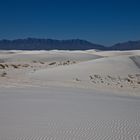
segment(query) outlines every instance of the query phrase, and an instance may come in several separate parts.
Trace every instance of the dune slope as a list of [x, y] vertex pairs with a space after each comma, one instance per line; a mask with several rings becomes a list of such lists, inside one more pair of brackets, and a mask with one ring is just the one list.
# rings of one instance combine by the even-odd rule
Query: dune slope
[[[140, 57], [130, 56], [118, 56], [116, 57], [107, 57], [94, 60], [91, 60], [86, 62], [82, 62], [78, 64], [71, 65], [63, 67], [64, 66], [50, 69], [39, 70], [34, 73], [30, 73], [29, 76], [33, 79], [37, 79], [43, 81], [49, 82], [49, 81], [53, 83], [53, 80], [55, 84], [55, 82], [62, 83], [65, 85], [78, 84], [84, 86], [91, 86], [89, 87], [96, 86], [103, 86], [114, 88], [140, 88], [140, 83], [139, 85], [140, 79], [140, 70], [138, 66], [139, 65], [135, 63], [139, 61], [138, 59]], [[131, 59], [133, 58], [137, 58], [136, 60]]]

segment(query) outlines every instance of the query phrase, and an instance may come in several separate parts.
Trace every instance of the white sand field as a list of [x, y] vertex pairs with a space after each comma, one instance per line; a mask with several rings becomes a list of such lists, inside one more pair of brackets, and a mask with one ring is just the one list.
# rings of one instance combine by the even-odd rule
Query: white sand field
[[102, 140], [100, 139], [109, 140], [140, 140], [140, 97], [122, 96], [116, 95], [109, 92], [101, 92], [97, 90], [87, 90], [71, 88], [20, 88], [4, 89], [2, 88], [0, 92], [0, 140]]
[[124, 52], [116, 51], [97, 51], [93, 50], [85, 51], [59, 51], [55, 50], [53, 51], [1, 51], [0, 54], [0, 140], [140, 140], [140, 51], [122, 51]]

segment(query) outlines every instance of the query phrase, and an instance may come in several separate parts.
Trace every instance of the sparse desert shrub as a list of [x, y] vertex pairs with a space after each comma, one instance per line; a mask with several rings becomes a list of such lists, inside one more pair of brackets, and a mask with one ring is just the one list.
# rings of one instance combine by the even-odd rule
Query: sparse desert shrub
[[70, 63], [70, 60], [68, 60], [67, 63]]
[[48, 65], [55, 65], [56, 63], [57, 62], [53, 62]]
[[80, 81], [77, 77], [76, 80], [76, 81]]
[[1, 64], [0, 65], [0, 69], [5, 69], [5, 65]]
[[16, 69], [18, 68], [18, 66], [14, 64], [11, 64], [12, 67]]
[[103, 83], [105, 82], [101, 80], [101, 83]]
[[40, 64], [46, 64], [44, 62], [40, 61]]
[[4, 72], [1, 74], [1, 77], [5, 77], [7, 74], [8, 73]]
[[90, 74], [90, 77], [89, 75], [91, 81], [93, 78]]
[[123, 79], [128, 82], [130, 82], [132, 81], [128, 78]]
[[101, 78], [99, 75], [95, 74], [94, 77], [97, 78]]
[[112, 77], [108, 75], [106, 76], [111, 79]]
[[29, 67], [29, 64], [25, 64], [23, 65], [21, 66], [23, 67]]
[[34, 60], [31, 62], [36, 63], [38, 62]]

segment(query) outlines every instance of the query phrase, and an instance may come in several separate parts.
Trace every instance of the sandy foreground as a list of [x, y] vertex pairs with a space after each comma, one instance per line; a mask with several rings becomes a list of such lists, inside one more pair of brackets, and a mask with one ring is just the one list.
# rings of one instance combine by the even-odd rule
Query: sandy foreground
[[93, 50], [85, 51], [59, 51], [55, 50], [53, 51], [1, 51], [0, 54], [0, 140], [140, 140], [140, 51], [105, 51], [107, 52]]

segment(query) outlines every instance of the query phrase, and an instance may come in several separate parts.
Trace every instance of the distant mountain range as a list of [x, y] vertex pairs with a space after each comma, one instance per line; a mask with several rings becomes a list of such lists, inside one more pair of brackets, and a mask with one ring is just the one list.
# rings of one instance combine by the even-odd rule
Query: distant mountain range
[[110, 46], [110, 47], [97, 44], [92, 43], [85, 40], [76, 39], [68, 40], [63, 40], [45, 39], [27, 38], [28, 39], [24, 39], [8, 40], [0, 40], [0, 50], [55, 50], [53, 49], [62, 50], [87, 50], [91, 49], [102, 50], [140, 50], [140, 40], [138, 41], [130, 41], [122, 43], [114, 44], [116, 45]]

